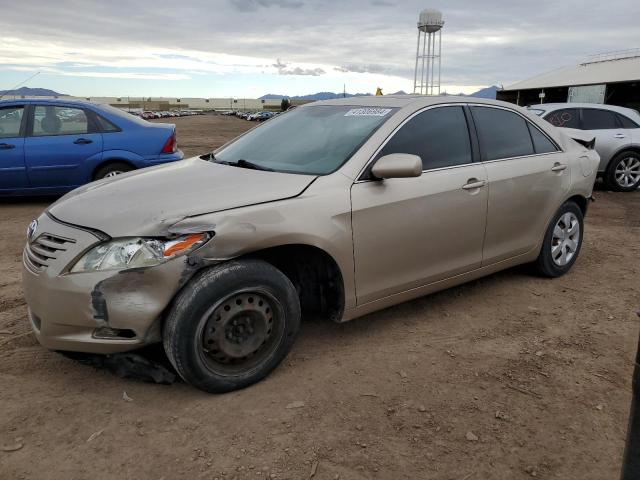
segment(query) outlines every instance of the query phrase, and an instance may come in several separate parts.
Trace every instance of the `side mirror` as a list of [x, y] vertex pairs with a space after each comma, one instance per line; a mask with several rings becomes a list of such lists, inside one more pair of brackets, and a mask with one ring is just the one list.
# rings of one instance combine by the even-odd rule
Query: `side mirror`
[[419, 156], [410, 154], [394, 153], [382, 157], [377, 160], [371, 171], [374, 177], [381, 179], [419, 177], [422, 173], [422, 161]]

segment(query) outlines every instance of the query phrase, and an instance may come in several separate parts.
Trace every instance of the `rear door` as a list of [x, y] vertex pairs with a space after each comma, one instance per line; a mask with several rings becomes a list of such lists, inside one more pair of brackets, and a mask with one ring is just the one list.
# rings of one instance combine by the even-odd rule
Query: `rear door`
[[483, 252], [483, 265], [488, 265], [529, 252], [539, 243], [550, 220], [570, 188], [570, 170], [564, 154], [544, 132], [513, 110], [495, 106], [472, 106], [471, 110], [478, 134], [482, 158], [488, 174], [489, 197], [486, 233]]
[[25, 158], [31, 187], [70, 188], [83, 184], [90, 180], [91, 166], [98, 163], [102, 152], [102, 135], [94, 124], [85, 110], [76, 106], [44, 105], [34, 105], [28, 135], [25, 141]]
[[421, 157], [424, 171], [420, 177], [377, 180], [361, 179], [352, 186], [352, 217], [357, 297], [359, 305], [469, 271], [479, 267], [481, 262], [487, 203], [486, 173], [482, 164], [473, 161], [473, 150], [464, 108], [458, 105], [431, 108], [416, 114], [399, 128], [377, 154], [376, 158], [393, 153], [415, 154]]
[[25, 105], [8, 106], [0, 107], [0, 190], [12, 190], [28, 188], [29, 186], [25, 163], [24, 152], [24, 129], [26, 124]]
[[609, 110], [593, 108], [581, 108], [581, 129], [590, 131], [596, 138], [595, 148], [601, 157], [601, 161], [599, 171], [604, 171], [612, 157], [622, 148], [626, 146], [632, 142], [630, 132], [619, 123], [615, 112]]

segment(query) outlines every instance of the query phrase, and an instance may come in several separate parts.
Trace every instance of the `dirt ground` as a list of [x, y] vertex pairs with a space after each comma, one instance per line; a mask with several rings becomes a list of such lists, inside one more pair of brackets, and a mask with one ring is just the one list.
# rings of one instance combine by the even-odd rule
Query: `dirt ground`
[[[81, 364], [40, 347], [29, 330], [20, 282], [21, 253], [27, 224], [52, 200], [4, 200], [0, 205], [0, 457], [0, 479], [237, 479], [260, 478], [295, 479], [428, 479], [459, 480], [548, 478], [561, 479], [617, 479], [625, 440], [638, 321], [635, 312], [640, 306], [640, 192], [625, 194], [597, 191], [586, 222], [584, 249], [569, 275], [553, 281], [532, 276], [523, 269], [510, 270], [340, 325], [319, 321], [306, 322], [292, 354], [268, 379], [248, 389], [224, 395], [207, 395], [180, 382], [167, 386], [122, 379], [109, 372]], [[188, 155], [204, 153], [252, 125], [226, 116], [177, 118], [179, 144]]]

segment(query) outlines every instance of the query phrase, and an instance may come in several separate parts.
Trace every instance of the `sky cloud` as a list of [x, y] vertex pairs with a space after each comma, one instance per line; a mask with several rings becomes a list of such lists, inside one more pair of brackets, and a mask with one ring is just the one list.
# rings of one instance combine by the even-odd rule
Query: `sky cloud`
[[[171, 0], [105, 1], [89, 0], [31, 0], [15, 3], [0, 15], [0, 88], [10, 88], [33, 71], [42, 71], [33, 86], [47, 82], [67, 92], [85, 95], [166, 94], [201, 96], [256, 95], [249, 85], [264, 89], [264, 93], [301, 94], [316, 90], [341, 91], [345, 83], [349, 91], [373, 91], [380, 85], [385, 91], [412, 90], [417, 14], [426, 5], [421, 1], [408, 0], [399, 5], [383, 0], [352, 0], [348, 2], [333, 0], [186, 0], [178, 4]], [[492, 84], [507, 85], [536, 74], [578, 61], [592, 53], [640, 46], [640, 29], [636, 28], [640, 12], [638, 0], [593, 0], [537, 1], [513, 0], [507, 3], [496, 0], [438, 0], [431, 5], [444, 11], [442, 82], [448, 91], [467, 90]]]

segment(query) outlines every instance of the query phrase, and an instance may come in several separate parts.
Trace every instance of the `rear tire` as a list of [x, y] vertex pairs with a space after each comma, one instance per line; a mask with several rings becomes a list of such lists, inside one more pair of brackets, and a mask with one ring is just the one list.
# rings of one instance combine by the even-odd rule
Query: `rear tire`
[[563, 204], [552, 219], [545, 234], [543, 244], [535, 265], [537, 272], [548, 277], [558, 277], [568, 272], [577, 259], [581, 248], [583, 237], [583, 224], [584, 220], [582, 211], [576, 203], [570, 201]]
[[113, 162], [105, 165], [96, 170], [94, 176], [94, 180], [100, 180], [100, 179], [113, 177], [118, 175], [124, 173], [131, 171], [134, 169], [130, 164], [123, 162]]
[[604, 180], [607, 187], [611, 190], [621, 192], [627, 192], [635, 190], [640, 186], [640, 154], [633, 151], [626, 151], [618, 154], [610, 161], [604, 176]]
[[266, 262], [258, 260], [242, 260], [228, 262], [202, 271], [196, 275], [176, 297], [165, 322], [163, 334], [163, 342], [167, 356], [180, 376], [188, 383], [206, 392], [221, 393], [243, 388], [260, 381], [279, 365], [289, 352], [299, 331], [301, 314], [298, 295], [292, 283], [282, 272]]

